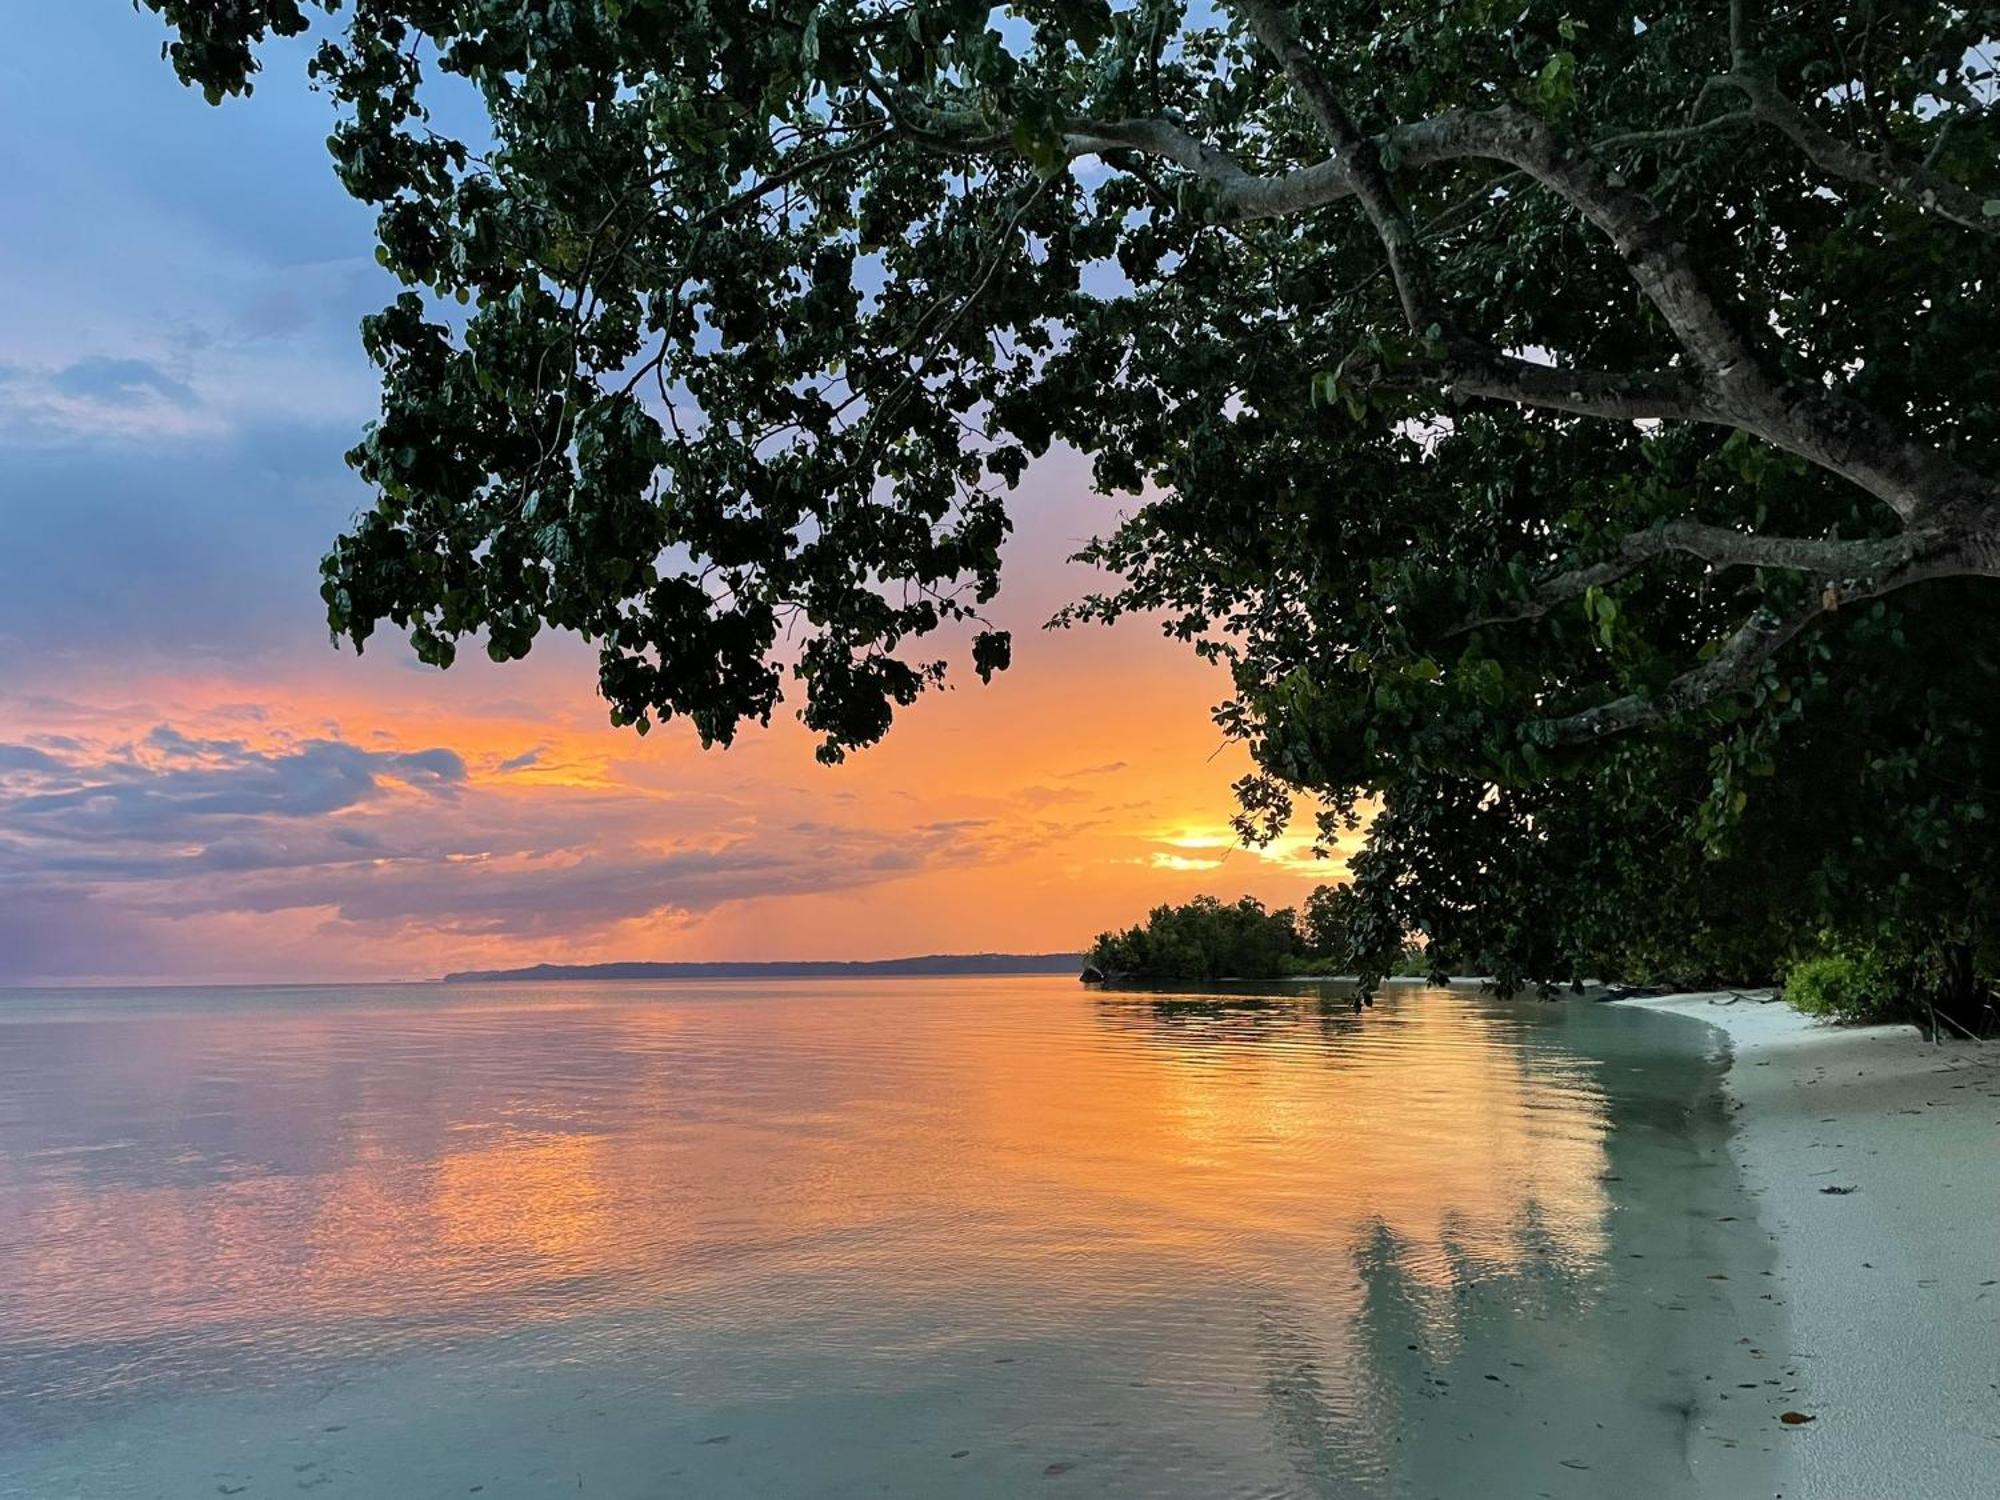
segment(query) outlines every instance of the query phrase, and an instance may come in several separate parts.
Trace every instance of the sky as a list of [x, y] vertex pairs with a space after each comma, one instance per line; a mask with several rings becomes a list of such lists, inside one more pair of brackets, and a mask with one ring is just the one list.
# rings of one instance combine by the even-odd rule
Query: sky
[[1248, 765], [1208, 718], [1227, 681], [1147, 621], [1052, 634], [1037, 627], [1095, 579], [1065, 558], [1117, 517], [1074, 454], [1054, 453], [1024, 477], [995, 621], [1016, 631], [1015, 666], [984, 688], [960, 663], [958, 687], [906, 710], [884, 744], [827, 769], [790, 712], [712, 752], [676, 723], [643, 738], [609, 726], [588, 646], [546, 635], [528, 660], [497, 667], [474, 652], [438, 673], [387, 632], [361, 657], [329, 644], [317, 592], [317, 559], [369, 496], [340, 458], [376, 408], [355, 325], [396, 290], [374, 261], [370, 212], [341, 193], [324, 154], [329, 108], [292, 69], [273, 69], [254, 97], [215, 109], [180, 88], [159, 56], [160, 23], [126, 4], [0, 0], [16, 41], [0, 65], [0, 983], [255, 982], [431, 977], [450, 968], [615, 959], [862, 958], [945, 951], [1068, 951], [1159, 903], [1205, 892], [1291, 904], [1335, 871], [1293, 838], [1260, 852], [1233, 847], [1229, 785]]

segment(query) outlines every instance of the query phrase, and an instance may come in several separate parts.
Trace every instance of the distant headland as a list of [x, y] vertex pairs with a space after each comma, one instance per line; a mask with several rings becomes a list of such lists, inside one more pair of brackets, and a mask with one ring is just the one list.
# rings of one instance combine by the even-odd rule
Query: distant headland
[[865, 961], [805, 960], [749, 961], [617, 962], [571, 965], [545, 963], [516, 969], [456, 971], [442, 976], [446, 983], [588, 980], [744, 979], [1041, 974], [1078, 972], [1083, 956], [1077, 953], [1013, 954], [980, 953], [976, 954], [940, 954]]

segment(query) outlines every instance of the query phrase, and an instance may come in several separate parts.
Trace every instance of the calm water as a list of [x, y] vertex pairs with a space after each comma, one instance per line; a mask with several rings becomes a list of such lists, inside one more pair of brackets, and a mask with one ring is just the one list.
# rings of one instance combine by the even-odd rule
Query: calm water
[[0, 1495], [1003, 1496], [1671, 1495], [1718, 1471], [1758, 1483], [1776, 1371], [1757, 1363], [1781, 1316], [1754, 1216], [1727, 1158], [1711, 1033], [1688, 1022], [1615, 1008], [1410, 994], [1359, 1017], [1299, 995], [1225, 1000], [1094, 994], [1067, 980], [1034, 978], [657, 985], [414, 987], [0, 995]]

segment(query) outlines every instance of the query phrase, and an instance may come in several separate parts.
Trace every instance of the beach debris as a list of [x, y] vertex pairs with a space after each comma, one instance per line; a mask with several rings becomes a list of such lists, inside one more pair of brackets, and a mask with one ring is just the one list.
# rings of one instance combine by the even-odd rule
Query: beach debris
[[1585, 1472], [1591, 1467], [1587, 1464], [1573, 1459], [1565, 1459], [1558, 1462], [1564, 1467]]
[[1812, 1422], [1817, 1419], [1812, 1415], [1796, 1411], [1786, 1411], [1780, 1415], [1779, 1419], [1783, 1424], [1793, 1426], [1803, 1425]]
[[1074, 1464], [1068, 1461], [1059, 1461], [1048, 1464], [1043, 1471], [1044, 1475], [1050, 1477], [1060, 1476], [1073, 1468]]
[[1857, 1187], [1852, 1185], [1847, 1186], [1833, 1185], [1827, 1185], [1820, 1189], [1821, 1193], [1827, 1195], [1846, 1195], [1857, 1191]]
[[719, 1445], [728, 1443], [731, 1439], [731, 1434], [719, 1434], [700, 1439], [698, 1445]]
[[963, 1458], [969, 1455], [969, 1450], [960, 1449], [951, 1453], [950, 1456], [954, 1460]]

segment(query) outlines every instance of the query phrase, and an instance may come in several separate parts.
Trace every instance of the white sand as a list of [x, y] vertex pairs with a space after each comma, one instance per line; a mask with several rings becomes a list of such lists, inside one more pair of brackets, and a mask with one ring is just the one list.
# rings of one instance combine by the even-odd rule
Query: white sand
[[1989, 1500], [2000, 1495], [2000, 1044], [1931, 1046], [1910, 1026], [1841, 1028], [1810, 1020], [1781, 1004], [1695, 995], [1627, 1002], [1712, 1023], [1729, 1034], [1735, 1057], [1726, 1080], [1738, 1128], [1732, 1143], [1775, 1249], [1791, 1322], [1789, 1367], [1797, 1370], [1796, 1408], [1816, 1420], [1794, 1430], [1800, 1500]]

